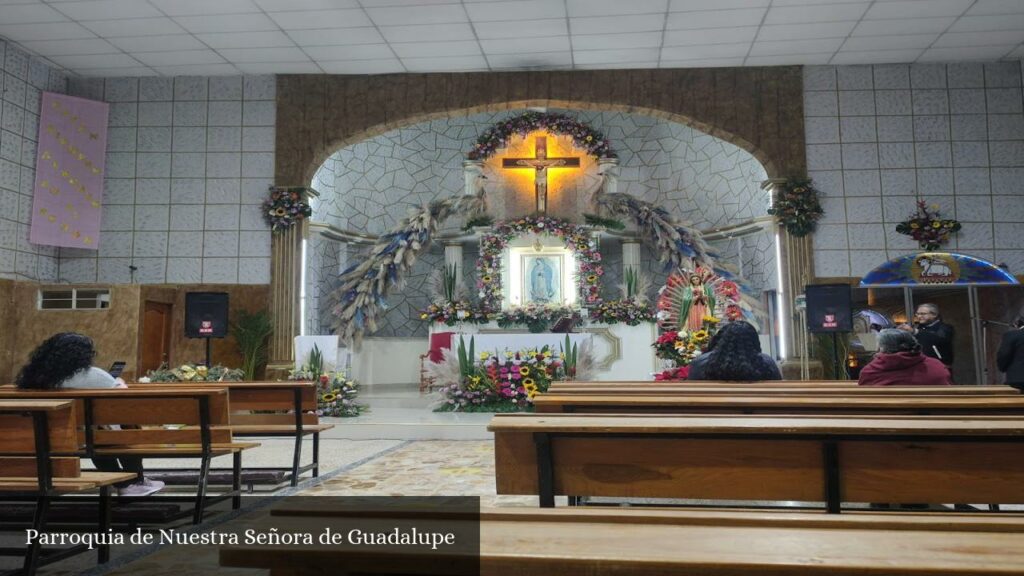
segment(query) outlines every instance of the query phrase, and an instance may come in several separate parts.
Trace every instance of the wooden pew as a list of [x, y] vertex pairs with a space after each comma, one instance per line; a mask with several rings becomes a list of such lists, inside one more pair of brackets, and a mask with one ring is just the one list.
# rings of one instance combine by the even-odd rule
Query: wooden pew
[[483, 509], [478, 518], [448, 517], [440, 510], [427, 516], [350, 517], [322, 506], [318, 509], [274, 509], [269, 524], [290, 531], [321, 533], [328, 528], [343, 533], [352, 528], [367, 530], [435, 526], [444, 531], [475, 532], [479, 521], [479, 560], [473, 557], [460, 566], [469, 572], [452, 571], [458, 557], [440, 557], [436, 551], [389, 546], [327, 545], [297, 547], [277, 546], [227, 546], [220, 548], [220, 566], [269, 569], [271, 576], [376, 574], [381, 575], [430, 575], [479, 574], [483, 576], [560, 576], [582, 574], [593, 576], [824, 576], [867, 574], [894, 576], [1007, 576], [1024, 572], [1024, 520], [1019, 517], [983, 517], [957, 514], [943, 515], [941, 519], [915, 514], [853, 514], [840, 516], [800, 513], [770, 513], [616, 509]]
[[1024, 414], [1024, 396], [865, 396], [843, 395], [830, 396], [818, 395], [793, 396], [781, 395], [745, 396], [715, 395], [700, 396], [666, 394], [654, 395], [603, 394], [599, 395], [546, 393], [538, 396], [533, 400], [537, 413], [571, 412], [576, 413], [639, 413], [694, 414], [712, 413], [729, 414], [876, 414], [937, 415], [948, 414], [996, 415]]
[[[284, 381], [286, 382], [136, 383], [128, 384], [131, 389], [203, 388], [207, 387], [227, 389], [229, 393], [230, 426], [235, 437], [266, 437], [293, 436], [295, 440], [291, 466], [287, 468], [271, 468], [271, 470], [289, 470], [291, 486], [296, 486], [302, 473], [312, 470], [312, 477], [319, 477], [319, 456], [320, 432], [334, 428], [333, 424], [320, 423], [317, 414], [317, 384], [312, 382]], [[312, 464], [301, 465], [302, 441], [305, 436], [312, 436]]]
[[780, 386], [776, 385], [762, 386], [750, 385], [734, 386], [724, 383], [701, 382], [705, 385], [667, 385], [659, 383], [629, 384], [608, 382], [599, 384], [595, 383], [553, 382], [546, 393], [557, 395], [581, 394], [596, 395], [660, 395], [664, 394], [683, 395], [721, 395], [744, 396], [758, 395], [871, 396], [1020, 396], [1020, 391], [1009, 386], [1000, 385], [986, 386], [820, 386]]
[[[113, 484], [132, 479], [132, 473], [81, 472], [78, 457], [69, 455], [79, 451], [76, 414], [73, 402], [64, 400], [0, 400], [0, 494], [34, 496], [37, 503], [31, 528], [39, 532], [45, 529], [51, 501], [65, 494], [86, 492], [98, 489], [100, 494], [97, 512], [97, 532], [105, 532], [110, 525], [110, 489]], [[55, 551], [43, 556], [39, 542], [35, 541], [21, 550], [10, 548], [0, 549], [0, 555], [24, 555], [22, 574], [32, 576], [38, 567], [89, 550], [84, 545]], [[109, 558], [109, 546], [101, 545], [98, 551], [98, 561], [104, 564]]]
[[[0, 399], [49, 399], [74, 401], [78, 420], [83, 424], [78, 437], [85, 449], [78, 456], [132, 456], [146, 458], [199, 458], [200, 464], [192, 523], [201, 523], [205, 506], [230, 498], [235, 509], [241, 506], [241, 452], [259, 445], [255, 443], [239, 443], [234, 441], [229, 423], [227, 390], [215, 388], [174, 388], [165, 389], [89, 389], [23, 390], [6, 388], [0, 391]], [[211, 497], [206, 496], [211, 458], [223, 455], [233, 455], [232, 490]], [[106, 429], [111, 425], [132, 425], [133, 429]], [[170, 499], [172, 496], [157, 496], [152, 499]]]
[[1018, 419], [922, 418], [805, 418], [665, 416], [647, 415], [508, 414], [495, 416], [488, 428], [495, 435], [497, 494], [539, 494], [542, 506], [553, 507], [555, 495], [734, 500], [825, 502], [827, 511], [838, 513], [842, 502], [974, 502], [994, 504], [1024, 503], [1024, 423]]

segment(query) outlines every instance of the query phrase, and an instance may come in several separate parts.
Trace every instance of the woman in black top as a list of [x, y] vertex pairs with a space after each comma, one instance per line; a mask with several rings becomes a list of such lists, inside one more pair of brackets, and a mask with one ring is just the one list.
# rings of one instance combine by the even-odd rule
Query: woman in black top
[[709, 350], [694, 360], [690, 365], [688, 380], [741, 381], [781, 380], [781, 374], [777, 365], [771, 357], [761, 352], [760, 342], [756, 328], [744, 321], [735, 321], [723, 325], [712, 340]]

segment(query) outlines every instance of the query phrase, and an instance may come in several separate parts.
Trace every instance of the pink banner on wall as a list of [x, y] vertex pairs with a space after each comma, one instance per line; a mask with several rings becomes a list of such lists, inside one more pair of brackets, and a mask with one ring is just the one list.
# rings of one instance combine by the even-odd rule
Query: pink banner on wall
[[100, 227], [109, 104], [105, 103], [48, 92], [43, 92], [39, 127], [36, 172], [30, 234], [30, 242], [34, 244], [98, 250]]

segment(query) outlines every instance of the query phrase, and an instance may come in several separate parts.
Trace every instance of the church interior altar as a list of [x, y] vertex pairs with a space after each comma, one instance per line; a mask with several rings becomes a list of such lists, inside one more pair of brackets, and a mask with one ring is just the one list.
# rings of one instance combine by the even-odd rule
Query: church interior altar
[[[376, 221], [357, 216], [364, 182], [350, 181], [340, 165], [361, 149], [344, 150], [325, 163], [313, 182], [325, 199], [314, 202], [314, 221], [306, 252], [306, 333], [337, 333], [348, 344], [340, 351], [354, 378], [368, 385], [425, 382], [429, 368], [443, 359], [435, 335], [454, 334], [451, 349], [472, 337], [476, 354], [548, 348], [557, 354], [565, 344], [566, 334], [550, 332], [560, 318], [573, 318], [570, 341], [587, 352], [588, 380], [648, 381], [667, 367], [652, 345], [659, 337], [655, 306], [670, 274], [681, 269], [680, 258], [705, 258], [728, 264], [756, 298], [772, 298], [777, 274], [772, 220], [764, 214], [769, 194], [762, 189], [763, 167], [743, 151], [687, 128], [665, 122], [648, 131], [645, 120], [630, 116], [632, 138], [608, 138], [578, 117], [596, 121], [615, 134], [627, 133], [616, 118], [528, 111], [491, 125], [481, 114], [478, 138], [466, 155], [445, 160], [447, 194], [435, 196], [431, 208], [415, 192], [405, 197], [423, 207], [415, 218], [394, 210]], [[685, 148], [644, 153], [666, 128]], [[346, 304], [365, 292], [377, 306]], [[653, 233], [647, 213], [669, 226]], [[415, 168], [416, 163], [397, 156], [394, 165]], [[394, 283], [399, 288], [378, 296], [378, 287]], [[668, 247], [655, 239], [681, 233]], [[379, 193], [390, 202], [394, 190], [382, 189]], [[408, 203], [395, 205], [411, 215]]]

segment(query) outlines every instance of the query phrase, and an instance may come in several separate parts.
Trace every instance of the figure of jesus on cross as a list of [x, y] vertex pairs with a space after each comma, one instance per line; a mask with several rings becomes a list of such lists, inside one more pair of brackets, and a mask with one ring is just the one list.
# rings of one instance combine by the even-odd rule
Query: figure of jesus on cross
[[547, 136], [537, 136], [535, 142], [535, 158], [507, 158], [503, 159], [502, 167], [507, 169], [526, 168], [536, 169], [535, 181], [536, 213], [545, 215], [547, 208], [547, 183], [548, 169], [554, 167], [580, 167], [580, 157], [563, 157], [547, 158]]

